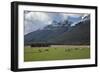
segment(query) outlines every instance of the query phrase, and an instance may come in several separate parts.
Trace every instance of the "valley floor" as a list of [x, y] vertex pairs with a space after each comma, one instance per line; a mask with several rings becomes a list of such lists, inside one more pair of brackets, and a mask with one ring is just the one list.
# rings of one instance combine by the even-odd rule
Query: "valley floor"
[[49, 47], [25, 47], [24, 50], [24, 61], [26, 62], [37, 61], [41, 61], [56, 60], [70, 60], [73, 59], [71, 60], [76, 59], [89, 59], [90, 57], [90, 47], [86, 45], [76, 45], [78, 46], [74, 45], [52, 45]]

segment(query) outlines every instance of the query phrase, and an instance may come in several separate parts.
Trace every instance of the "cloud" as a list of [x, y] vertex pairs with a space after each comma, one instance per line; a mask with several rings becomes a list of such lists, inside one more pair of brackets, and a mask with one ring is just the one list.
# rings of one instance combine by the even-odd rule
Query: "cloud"
[[78, 14], [72, 13], [67, 13], [65, 14], [65, 13], [61, 15], [65, 18], [63, 19], [67, 19], [69, 16], [74, 18], [78, 18], [84, 15], [85, 14], [80, 14], [76, 13]]
[[26, 13], [25, 19], [29, 21], [36, 21], [43, 22], [43, 23], [50, 20], [50, 17], [48, 16], [49, 15], [43, 12], [31, 12], [27, 14]]
[[36, 30], [41, 29], [48, 25], [49, 25], [54, 21], [59, 22], [69, 19], [69, 15], [71, 18], [76, 18], [74, 20], [78, 18], [83, 16], [85, 14], [77, 14], [73, 13], [75, 14], [71, 13], [59, 13], [45, 12], [37, 12], [29, 11], [25, 11], [24, 14], [25, 19], [24, 17], [25, 20], [24, 21], [25, 25], [24, 23], [24, 30], [25, 28], [24, 33], [25, 34], [32, 32]]
[[64, 20], [64, 16], [62, 16], [62, 13], [48, 13], [49, 16], [52, 20], [53, 22], [53, 20], [57, 22], [59, 22], [63, 20]]
[[25, 24], [25, 32], [24, 30], [25, 34], [26, 34], [30, 32], [34, 31], [38, 29], [41, 29], [47, 25], [51, 23], [51, 21], [52, 21], [50, 17], [47, 13], [41, 12], [27, 12], [29, 13], [25, 12], [25, 22], [24, 20]]

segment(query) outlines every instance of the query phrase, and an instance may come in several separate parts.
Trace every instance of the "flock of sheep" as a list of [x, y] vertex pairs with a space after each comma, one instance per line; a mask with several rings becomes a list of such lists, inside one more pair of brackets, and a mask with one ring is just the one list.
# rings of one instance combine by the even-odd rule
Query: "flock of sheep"
[[[73, 50], [80, 50], [84, 48], [65, 48], [64, 50], [65, 52], [69, 52]], [[34, 52], [36, 53], [49, 52], [51, 50], [49, 49], [38, 49], [38, 52]], [[57, 48], [55, 48], [53, 49], [57, 50]]]

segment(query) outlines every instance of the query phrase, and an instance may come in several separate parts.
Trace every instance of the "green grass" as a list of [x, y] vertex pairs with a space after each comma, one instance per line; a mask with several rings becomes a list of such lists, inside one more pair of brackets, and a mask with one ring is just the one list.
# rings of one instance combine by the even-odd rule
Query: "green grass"
[[90, 58], [90, 48], [87, 46], [69, 46], [65, 45], [67, 46], [58, 46], [44, 47], [25, 47], [24, 50], [24, 60], [25, 62], [32, 61], [40, 61], [55, 60], [60, 60], [75, 59], [86, 59]]

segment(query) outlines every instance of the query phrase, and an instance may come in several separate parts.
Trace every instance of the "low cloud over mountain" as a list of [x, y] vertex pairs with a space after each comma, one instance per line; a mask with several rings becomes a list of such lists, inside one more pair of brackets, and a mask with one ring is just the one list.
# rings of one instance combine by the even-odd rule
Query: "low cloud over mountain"
[[58, 13], [36, 12], [25, 12], [25, 29], [24, 33], [25, 31], [24, 40], [25, 44], [36, 43], [46, 43], [61, 44], [90, 44], [90, 15], [88, 14], [78, 14]]
[[84, 14], [75, 14], [63, 13], [59, 13], [45, 12], [36, 12], [28, 11], [24, 11], [24, 18], [25, 16], [24, 21], [24, 27], [25, 29], [24, 34], [27, 34], [31, 32], [35, 31], [39, 29], [42, 29], [46, 26], [52, 24], [53, 21], [59, 22], [63, 22], [63, 21], [68, 19], [69, 21], [74, 22], [80, 20]]

